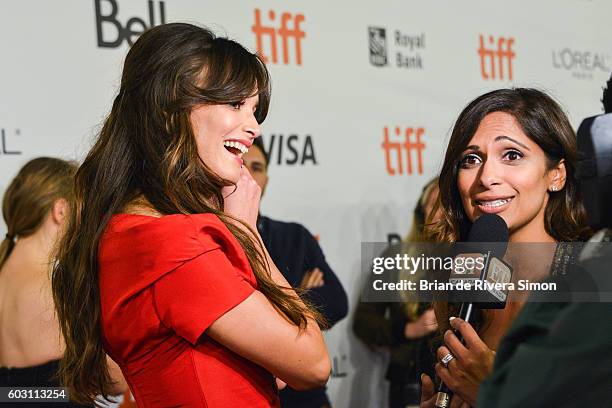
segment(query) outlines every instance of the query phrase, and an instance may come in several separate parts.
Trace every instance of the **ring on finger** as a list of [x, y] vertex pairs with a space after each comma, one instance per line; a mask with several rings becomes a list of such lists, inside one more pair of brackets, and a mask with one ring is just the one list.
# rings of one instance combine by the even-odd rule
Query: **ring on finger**
[[441, 360], [441, 362], [447, 369], [450, 362], [454, 357], [452, 354], [453, 353], [447, 353]]

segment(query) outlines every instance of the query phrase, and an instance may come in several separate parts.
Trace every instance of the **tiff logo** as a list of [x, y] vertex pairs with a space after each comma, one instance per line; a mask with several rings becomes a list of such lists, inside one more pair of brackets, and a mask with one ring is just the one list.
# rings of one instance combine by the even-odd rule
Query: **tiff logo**
[[[280, 28], [276, 29], [273, 25], [267, 26], [262, 25], [261, 18], [261, 11], [255, 8], [255, 22], [251, 28], [252, 32], [256, 35], [256, 46], [258, 54], [263, 58], [264, 62], [268, 63], [270, 59], [264, 52], [263, 47], [263, 40], [264, 36], [268, 36], [270, 40], [270, 45], [271, 61], [274, 64], [278, 63], [278, 58], [277, 35], [281, 38], [281, 42], [283, 59], [283, 64], [289, 64], [289, 39], [293, 38], [295, 45], [295, 63], [302, 66], [302, 54], [301, 41], [307, 35], [299, 26], [305, 19], [303, 14], [297, 14], [293, 15], [287, 12], [282, 13], [280, 19]], [[271, 22], [275, 22], [276, 14], [272, 9], [268, 13], [268, 17]], [[289, 28], [288, 23], [292, 21], [292, 28]]]
[[[403, 174], [413, 175], [413, 150], [416, 151], [416, 174], [423, 174], [423, 160], [422, 153], [426, 146], [421, 139], [426, 130], [421, 127], [417, 128], [409, 127], [404, 130], [403, 135], [403, 141], [390, 141], [389, 129], [386, 125], [384, 128], [384, 140], [381, 146], [385, 153], [386, 169], [389, 175]], [[400, 127], [395, 127], [395, 136], [401, 139], [402, 133]], [[396, 166], [393, 165], [392, 155], [396, 157]], [[406, 173], [404, 173], [404, 154], [405, 152]], [[415, 139], [413, 143], [412, 139], [413, 134]], [[395, 151], [395, 155], [391, 154]]]
[[482, 78], [486, 80], [491, 79], [495, 80], [497, 70], [500, 74], [498, 79], [502, 80], [506, 79], [504, 73], [504, 66], [507, 65], [507, 79], [512, 81], [513, 77], [512, 62], [516, 55], [512, 48], [514, 42], [514, 38], [509, 38], [499, 37], [496, 42], [494, 36], [488, 35], [488, 49], [485, 45], [485, 37], [481, 34], [479, 37], [480, 45], [478, 52], [480, 59], [481, 72]]

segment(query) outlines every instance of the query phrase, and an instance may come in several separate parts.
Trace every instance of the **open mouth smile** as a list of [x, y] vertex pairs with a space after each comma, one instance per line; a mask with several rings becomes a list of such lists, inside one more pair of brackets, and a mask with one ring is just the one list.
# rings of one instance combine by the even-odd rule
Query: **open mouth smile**
[[244, 163], [242, 156], [248, 152], [249, 148], [244, 142], [237, 140], [227, 140], [223, 142], [224, 148], [234, 157], [241, 167]]
[[509, 197], [505, 198], [500, 198], [489, 200], [474, 200], [476, 206], [481, 212], [486, 213], [497, 213], [502, 211], [507, 208], [507, 207], [514, 197]]
[[248, 147], [241, 142], [237, 141], [224, 141], [223, 146], [231, 153], [236, 155], [240, 155], [245, 154], [249, 151]]

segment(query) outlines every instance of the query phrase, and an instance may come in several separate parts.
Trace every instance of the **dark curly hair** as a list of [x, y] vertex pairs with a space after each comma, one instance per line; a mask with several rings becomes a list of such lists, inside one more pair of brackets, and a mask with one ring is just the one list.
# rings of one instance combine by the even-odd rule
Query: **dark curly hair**
[[610, 78], [607, 82], [606, 87], [603, 91], [602, 101], [605, 114], [606, 113], [611, 113], [612, 111], [612, 74]]

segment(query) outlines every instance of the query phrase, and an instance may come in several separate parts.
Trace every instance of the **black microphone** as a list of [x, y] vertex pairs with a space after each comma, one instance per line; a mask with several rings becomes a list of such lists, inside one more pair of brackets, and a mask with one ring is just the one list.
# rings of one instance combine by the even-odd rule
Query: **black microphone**
[[459, 253], [455, 258], [455, 264], [448, 281], [457, 287], [460, 282], [464, 285], [470, 285], [469, 290], [455, 290], [451, 295], [451, 301], [463, 303], [462, 312], [459, 317], [469, 322], [470, 311], [474, 305], [481, 309], [504, 309], [507, 296], [507, 284], [511, 283], [512, 273], [512, 268], [502, 260], [508, 248], [509, 231], [505, 222], [500, 216], [493, 214], [484, 214], [475, 221], [469, 233], [467, 242], [461, 242], [456, 245]]
[[[453, 294], [454, 300], [463, 300], [460, 310], [459, 317], [465, 321], [470, 322], [475, 307], [482, 309], [504, 309], [508, 292], [503, 289], [504, 284], [510, 283], [512, 276], [512, 268], [502, 260], [506, 252], [509, 238], [509, 231], [506, 223], [500, 216], [493, 214], [484, 214], [474, 222], [469, 232], [467, 242], [459, 244], [461, 251], [455, 258], [455, 265], [461, 265], [461, 268], [454, 268], [449, 277], [449, 282], [456, 284], [460, 282], [479, 289], [463, 290]], [[449, 408], [452, 392], [442, 381], [439, 387], [435, 404], [436, 408]], [[459, 340], [464, 344], [464, 339], [460, 332], [454, 331]]]

